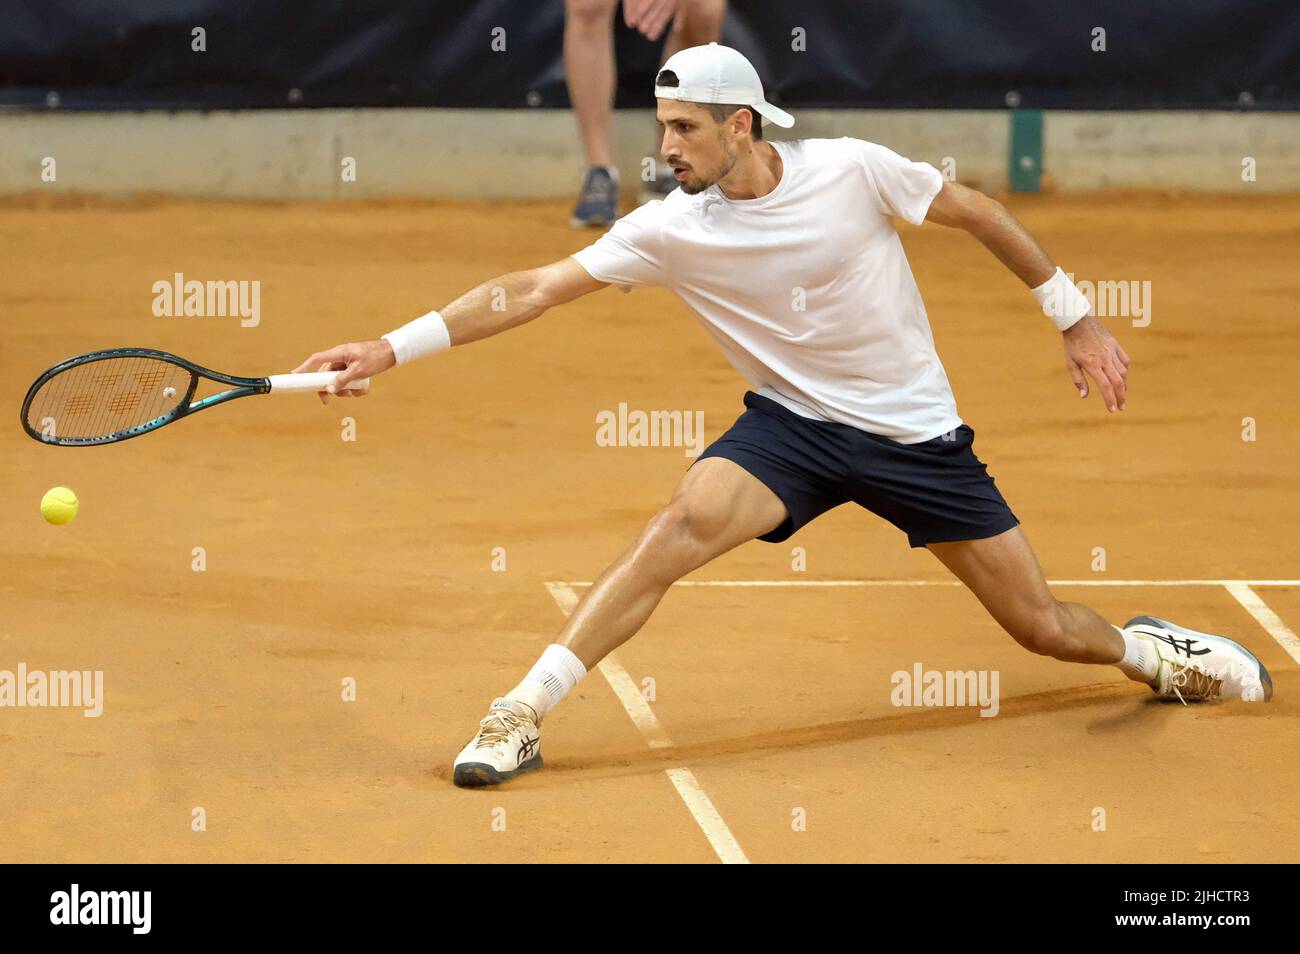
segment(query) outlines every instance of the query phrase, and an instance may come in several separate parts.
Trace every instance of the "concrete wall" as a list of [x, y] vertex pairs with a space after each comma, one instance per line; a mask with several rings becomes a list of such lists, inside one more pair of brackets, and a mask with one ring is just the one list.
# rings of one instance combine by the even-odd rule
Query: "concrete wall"
[[[1058, 188], [1075, 190], [1122, 187], [1163, 187], [1226, 192], [1279, 192], [1300, 190], [1300, 113], [1193, 112], [1076, 112], [1047, 114], [1044, 124], [1044, 164]], [[1243, 181], [1243, 159], [1254, 159], [1255, 182]]]
[[[567, 110], [287, 110], [232, 112], [0, 113], [0, 195], [42, 190], [73, 190], [109, 194], [160, 192], [191, 196], [246, 198], [320, 198], [404, 195], [503, 199], [566, 196], [574, 192], [582, 163], [573, 117]], [[1221, 192], [1300, 190], [1300, 115], [1284, 113], [1171, 112], [1052, 112], [1044, 120], [1045, 170], [1052, 188], [1071, 191], [1113, 187], [1172, 187]], [[859, 136], [938, 166], [950, 158], [957, 178], [995, 192], [1006, 188], [1009, 114], [1002, 111], [881, 111], [796, 110], [798, 136]], [[617, 158], [626, 185], [634, 184], [654, 143], [655, 128], [650, 111], [619, 111], [614, 118]], [[356, 160], [356, 182], [344, 182], [340, 172], [345, 156]], [[1242, 161], [1255, 159], [1257, 181], [1242, 181]], [[54, 158], [56, 181], [41, 181], [44, 158]]]

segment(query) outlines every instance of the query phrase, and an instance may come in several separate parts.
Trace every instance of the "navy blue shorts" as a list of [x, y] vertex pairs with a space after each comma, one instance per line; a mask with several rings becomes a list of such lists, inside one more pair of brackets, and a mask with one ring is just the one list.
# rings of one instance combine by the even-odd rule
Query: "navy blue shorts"
[[903, 444], [850, 426], [805, 418], [754, 392], [744, 394], [746, 410], [730, 429], [703, 452], [699, 460], [717, 456], [733, 461], [765, 484], [785, 505], [790, 515], [781, 525], [758, 539], [779, 543], [826, 511], [847, 502], [856, 503], [906, 532], [912, 548], [934, 543], [986, 538], [1004, 532], [1019, 523], [973, 449], [974, 431], [964, 424], [949, 434], [920, 443]]

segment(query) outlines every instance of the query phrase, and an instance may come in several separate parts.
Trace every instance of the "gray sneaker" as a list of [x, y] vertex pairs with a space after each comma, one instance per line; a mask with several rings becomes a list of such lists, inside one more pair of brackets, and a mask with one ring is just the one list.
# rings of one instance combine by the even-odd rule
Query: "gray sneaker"
[[618, 218], [618, 198], [619, 180], [617, 168], [611, 167], [589, 167], [585, 174], [578, 199], [571, 216], [570, 225], [575, 228], [597, 227], [606, 229]]

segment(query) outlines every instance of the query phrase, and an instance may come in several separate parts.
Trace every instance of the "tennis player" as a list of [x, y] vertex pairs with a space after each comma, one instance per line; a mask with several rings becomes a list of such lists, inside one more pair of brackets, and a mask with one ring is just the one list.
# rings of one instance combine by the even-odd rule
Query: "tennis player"
[[[971, 590], [1005, 631], [1028, 651], [1068, 662], [1113, 666], [1166, 699], [1263, 701], [1272, 695], [1271, 679], [1256, 657], [1232, 640], [1142, 615], [1116, 628], [1087, 606], [1055, 599], [1017, 519], [973, 450], [974, 432], [960, 417], [893, 219], [934, 223], [967, 231], [1019, 278], [1061, 333], [1067, 371], [1081, 398], [1096, 390], [1110, 413], [1125, 410], [1129, 356], [1090, 311], [1087, 299], [1003, 205], [885, 147], [851, 138], [768, 142], [761, 123], [792, 127], [794, 118], [766, 101], [756, 70], [737, 50], [712, 43], [679, 51], [664, 64], [654, 87], [665, 155], [680, 186], [664, 200], [637, 208], [588, 248], [551, 265], [495, 278], [375, 341], [346, 344], [310, 356], [298, 370], [342, 369], [334, 393], [351, 393], [345, 384], [534, 320], [548, 309], [605, 287], [668, 286], [688, 305], [753, 389], [744, 395], [745, 412], [687, 471], [671, 498], [629, 547], [588, 589], [559, 635], [517, 685], [495, 701], [453, 766], [456, 785], [489, 785], [542, 765], [538, 725], [596, 663], [640, 630], [672, 582], [749, 539], [781, 542], [824, 511], [853, 501], [904, 531], [912, 547], [926, 547]], [[505, 289], [505, 310], [492, 309], [493, 289]]]

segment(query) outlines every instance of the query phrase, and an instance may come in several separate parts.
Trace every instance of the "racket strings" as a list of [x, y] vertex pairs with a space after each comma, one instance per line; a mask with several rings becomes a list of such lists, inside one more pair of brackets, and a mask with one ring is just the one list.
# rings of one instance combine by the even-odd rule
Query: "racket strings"
[[27, 424], [34, 431], [52, 438], [102, 438], [130, 430], [171, 412], [184, 400], [190, 385], [191, 373], [182, 367], [152, 357], [129, 356], [112, 358], [72, 366], [47, 380], [34, 395], [28, 410]]

